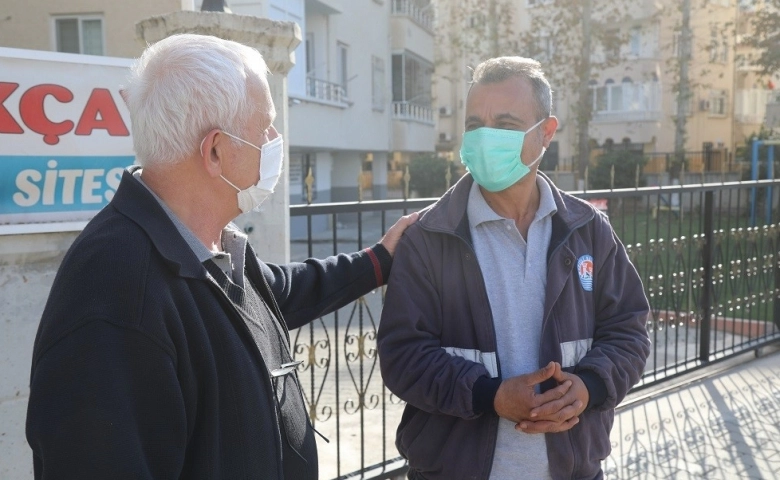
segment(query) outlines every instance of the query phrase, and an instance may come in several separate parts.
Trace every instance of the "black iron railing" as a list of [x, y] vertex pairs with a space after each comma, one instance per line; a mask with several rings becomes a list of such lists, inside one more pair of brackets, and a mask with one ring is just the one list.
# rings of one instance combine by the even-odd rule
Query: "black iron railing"
[[[778, 204], [780, 181], [760, 181], [593, 191], [572, 193], [603, 208], [642, 278], [653, 311], [647, 326], [654, 346], [643, 377], [635, 391], [715, 362], [780, 340], [780, 222]], [[383, 304], [383, 288], [330, 315], [292, 333], [296, 358], [304, 360], [299, 371], [313, 424], [332, 442], [319, 444], [321, 478], [388, 478], [404, 471], [405, 465], [394, 446], [395, 432], [404, 404], [385, 388], [380, 376], [376, 351], [376, 330]], [[292, 260], [356, 250], [373, 244], [400, 215], [423, 208], [437, 199], [404, 200], [291, 206], [291, 217], [306, 219], [306, 236], [292, 239]]]

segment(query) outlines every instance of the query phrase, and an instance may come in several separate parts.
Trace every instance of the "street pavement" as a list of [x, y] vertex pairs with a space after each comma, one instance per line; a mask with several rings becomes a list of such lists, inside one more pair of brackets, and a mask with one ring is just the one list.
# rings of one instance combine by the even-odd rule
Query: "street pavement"
[[753, 359], [753, 353], [744, 354], [740, 357], [692, 374], [687, 378], [668, 382], [651, 390], [637, 392], [629, 396], [617, 412], [611, 436], [613, 452], [603, 465], [606, 477], [612, 479], [696, 479], [720, 480], [743, 479], [780, 479], [780, 351], [768, 347], [766, 356]]

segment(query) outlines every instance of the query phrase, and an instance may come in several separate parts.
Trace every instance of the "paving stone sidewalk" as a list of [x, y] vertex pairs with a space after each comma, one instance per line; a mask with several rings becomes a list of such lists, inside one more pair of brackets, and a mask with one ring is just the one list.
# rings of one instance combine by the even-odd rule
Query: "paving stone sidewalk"
[[605, 476], [610, 479], [780, 479], [780, 352], [775, 351], [763, 357], [740, 364], [670, 390], [659, 392], [638, 392], [638, 398], [630, 399], [618, 410], [611, 436], [613, 452], [604, 464]]

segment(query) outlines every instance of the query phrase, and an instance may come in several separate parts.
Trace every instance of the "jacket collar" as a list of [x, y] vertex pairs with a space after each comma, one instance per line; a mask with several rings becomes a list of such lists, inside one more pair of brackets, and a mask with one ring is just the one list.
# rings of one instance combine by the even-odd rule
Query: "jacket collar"
[[175, 226], [151, 192], [134, 177], [132, 173], [142, 168], [136, 165], [128, 168], [123, 174], [120, 184], [110, 204], [120, 213], [138, 225], [148, 236], [156, 249], [164, 259], [178, 275], [191, 278], [205, 278], [206, 271], [188, 244], [178, 232]]
[[[418, 222], [423, 229], [456, 235], [461, 237], [471, 244], [467, 211], [468, 198], [473, 181], [472, 177], [468, 172], [435, 203], [422, 211]], [[593, 209], [587, 202], [569, 195], [559, 190], [545, 174], [541, 172], [536, 173], [550, 185], [557, 211], [553, 217], [554, 233], [558, 232], [562, 234], [575, 228], [593, 217], [594, 213]]]

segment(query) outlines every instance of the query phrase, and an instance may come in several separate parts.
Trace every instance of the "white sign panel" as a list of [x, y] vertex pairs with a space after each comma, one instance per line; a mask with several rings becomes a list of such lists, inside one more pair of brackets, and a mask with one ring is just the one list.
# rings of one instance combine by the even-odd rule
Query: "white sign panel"
[[[119, 93], [120, 87], [126, 82], [132, 60], [127, 59], [0, 48], [0, 233], [21, 233], [35, 230], [35, 224], [85, 221], [95, 215], [113, 196], [125, 168], [134, 163], [129, 115]], [[47, 231], [57, 231], [57, 225], [51, 225]]]

